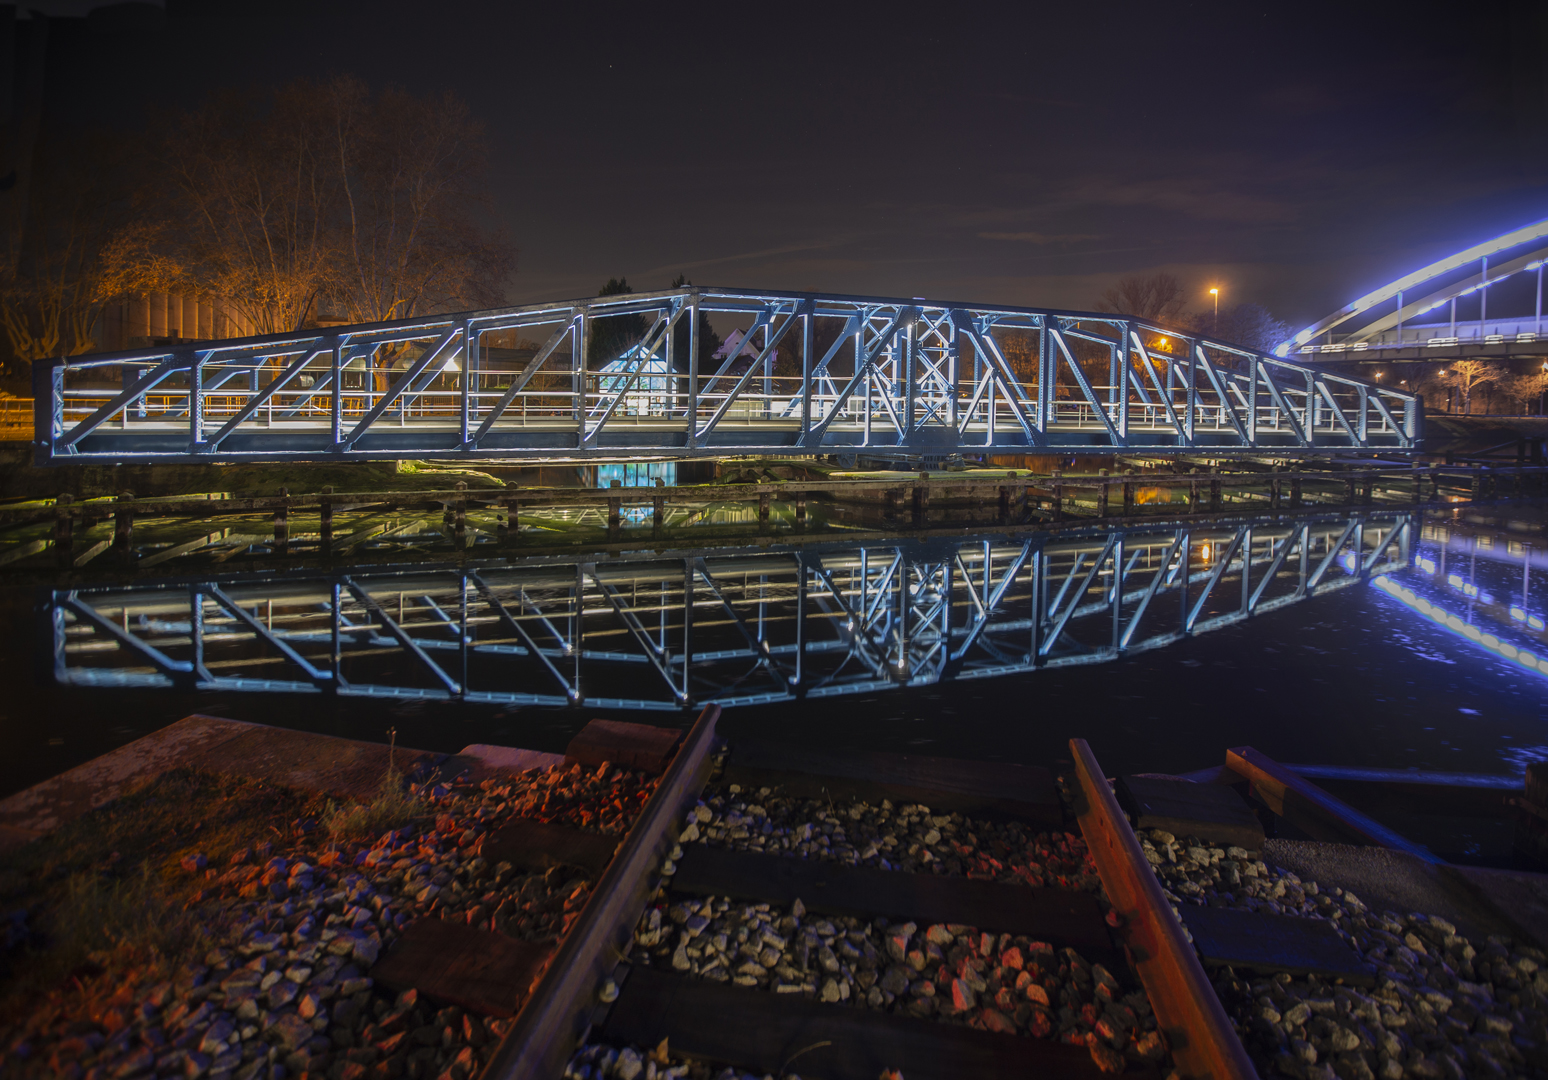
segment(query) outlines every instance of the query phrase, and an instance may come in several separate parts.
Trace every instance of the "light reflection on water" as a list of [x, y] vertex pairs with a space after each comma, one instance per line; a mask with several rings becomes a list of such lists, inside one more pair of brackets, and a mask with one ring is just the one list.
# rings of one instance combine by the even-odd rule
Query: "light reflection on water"
[[[1163, 646], [1112, 652], [1111, 553], [1088, 587], [1087, 610], [1074, 614], [1042, 665], [1030, 664], [1031, 566], [1025, 562], [1001, 597], [993, 593], [1027, 538], [1001, 533], [930, 547], [902, 541], [870, 548], [862, 587], [858, 545], [809, 545], [853, 610], [863, 593], [876, 671], [845, 642], [834, 593], [807, 574], [806, 652], [795, 687], [844, 693], [794, 692], [778, 677], [795, 675], [795, 547], [712, 553], [707, 561], [719, 598], [702, 575], [695, 579], [696, 660], [679, 665], [680, 620], [667, 619], [665, 679], [604, 590], [588, 584], [582, 609], [582, 655], [554, 665], [569, 675], [581, 663], [582, 707], [560, 706], [565, 689], [518, 640], [508, 653], [471, 662], [467, 681], [478, 693], [528, 693], [532, 699], [352, 696], [306, 688], [246, 692], [241, 684], [85, 686], [56, 679], [53, 596], [1, 593], [0, 722], [10, 743], [0, 790], [10, 792], [195, 711], [374, 740], [395, 725], [403, 744], [451, 752], [476, 741], [557, 750], [592, 716], [686, 724], [692, 712], [669, 711], [673, 686], [686, 686], [695, 701], [746, 699], [724, 715], [723, 731], [821, 746], [1058, 763], [1074, 734], [1089, 739], [1108, 772], [1181, 772], [1221, 763], [1225, 747], [1251, 745], [1283, 762], [1519, 774], [1529, 761], [1548, 759], [1548, 719], [1542, 678], [1368, 586], [1337, 557], [1323, 576], [1349, 585], [1185, 635], [1180, 591], [1161, 581], [1129, 643], [1177, 633]], [[1493, 519], [1475, 510], [1414, 518], [1408, 555], [1437, 565], [1385, 568], [1393, 580], [1519, 649], [1540, 636], [1508, 609], [1541, 612], [1547, 595], [1541, 504], [1514, 504]], [[1443, 818], [1402, 808], [1380, 819], [1447, 852], [1497, 854], [1510, 843], [1501, 823]], [[684, 558], [643, 553], [624, 561], [638, 581], [615, 587], [648, 640], [661, 642], [661, 582], [683, 577]], [[1152, 527], [1125, 537], [1124, 562], [1140, 553], [1126, 580], [1118, 630], [1126, 628], [1175, 535]], [[414, 672], [391, 643], [345, 663], [364, 685], [435, 691], [438, 684], [422, 665]], [[460, 635], [405, 589], [405, 617], [454, 679], [461, 682]], [[265, 662], [211, 669], [223, 679], [261, 681], [279, 673], [256, 643], [225, 635], [208, 658]], [[1235, 532], [1196, 529], [1192, 542], [1192, 598]], [[181, 616], [144, 612], [158, 635], [188, 634], [188, 580], [157, 591]], [[1226, 574], [1217, 582], [1195, 623], [1232, 615], [1241, 605], [1240, 576]], [[69, 656], [129, 675], [155, 674], [153, 664], [124, 647]], [[1045, 536], [1047, 604], [1052, 605], [1079, 552]], [[1259, 525], [1252, 543], [1254, 588], [1286, 531]], [[254, 579], [219, 582], [248, 611], [268, 616], [268, 601]], [[1299, 552], [1290, 551], [1275, 582], [1258, 604], [1292, 594], [1301, 574]], [[456, 623], [462, 586], [448, 592], [430, 573], [424, 594]], [[1063, 600], [1065, 607], [1108, 537], [1078, 537], [1087, 559]], [[951, 580], [944, 635], [925, 618]], [[562, 561], [525, 560], [516, 570], [554, 574]], [[497, 620], [474, 621], [472, 640], [495, 634]], [[900, 548], [902, 577], [878, 588]], [[1480, 595], [1458, 590], [1447, 579], [1463, 571]], [[552, 586], [542, 602], [558, 602], [568, 585]], [[167, 644], [166, 656], [187, 659], [186, 646]], [[645, 713], [624, 703], [648, 699], [658, 707]], [[764, 663], [747, 635], [770, 646]], [[630, 651], [633, 660], [584, 654]], [[1310, 572], [1326, 553], [1313, 545]], [[291, 611], [271, 588], [280, 616]], [[210, 621], [232, 620], [209, 605]], [[656, 597], [642, 582], [653, 572]], [[562, 637], [565, 621], [548, 614]]]

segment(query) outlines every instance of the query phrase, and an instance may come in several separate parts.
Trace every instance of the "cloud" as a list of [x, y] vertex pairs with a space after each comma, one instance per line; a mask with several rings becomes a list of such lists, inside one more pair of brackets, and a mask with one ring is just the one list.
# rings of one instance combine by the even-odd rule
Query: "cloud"
[[981, 239], [1022, 242], [1042, 245], [1049, 244], [1079, 242], [1101, 239], [1100, 234], [1049, 234], [1032, 231], [1025, 232], [980, 232], [976, 235]]
[[665, 272], [675, 269], [679, 271], [742, 261], [767, 258], [782, 255], [813, 251], [830, 250], [848, 244], [852, 238], [845, 236], [821, 241], [791, 244], [777, 247], [674, 264], [666, 264], [646, 270], [646, 274]]

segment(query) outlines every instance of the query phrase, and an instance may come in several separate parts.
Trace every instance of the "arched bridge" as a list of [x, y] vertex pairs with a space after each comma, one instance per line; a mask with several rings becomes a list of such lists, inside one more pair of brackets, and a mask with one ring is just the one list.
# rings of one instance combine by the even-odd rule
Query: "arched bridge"
[[[1210, 338], [1185, 335], [1124, 315], [831, 295], [690, 287], [656, 292], [49, 360], [35, 364], [37, 456], [40, 463], [260, 460], [329, 461], [376, 458], [602, 459], [870, 451], [874, 453], [1183, 451], [1303, 453], [1340, 449], [1414, 450], [1422, 413], [1413, 395]], [[718, 360], [699, 347], [706, 316], [741, 343]], [[631, 341], [618, 355], [588, 362], [593, 341]]]
[[[1543, 321], [1544, 266], [1548, 261], [1548, 218], [1508, 232], [1426, 265], [1357, 299], [1302, 330], [1274, 349], [1277, 355], [1377, 361], [1444, 361], [1462, 358], [1542, 357], [1548, 349], [1548, 329]], [[1519, 275], [1535, 276], [1535, 301], [1491, 302], [1491, 288], [1520, 281]], [[1468, 304], [1459, 320], [1459, 301]]]

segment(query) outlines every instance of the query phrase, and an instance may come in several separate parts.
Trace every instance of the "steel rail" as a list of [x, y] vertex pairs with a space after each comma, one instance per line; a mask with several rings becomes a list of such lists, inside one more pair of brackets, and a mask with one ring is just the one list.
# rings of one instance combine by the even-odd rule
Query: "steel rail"
[[711, 774], [720, 707], [706, 706], [679, 747], [673, 761], [599, 881], [482, 1074], [483, 1080], [534, 1080], [560, 1077], [565, 1063], [588, 1031], [602, 985], [626, 953], [643, 907], [656, 886], [656, 870], [675, 842], [684, 811], [690, 807]]
[[1078, 822], [1110, 902], [1122, 920], [1120, 930], [1170, 1048], [1178, 1071], [1183, 1077], [1216, 1080], [1257, 1080], [1257, 1073], [1186, 936], [1086, 740], [1070, 739], [1081, 805], [1077, 807]]

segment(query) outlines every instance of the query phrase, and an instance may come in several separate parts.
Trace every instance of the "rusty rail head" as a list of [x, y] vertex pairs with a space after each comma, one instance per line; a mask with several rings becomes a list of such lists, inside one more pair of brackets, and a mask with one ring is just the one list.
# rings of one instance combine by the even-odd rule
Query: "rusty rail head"
[[1071, 739], [1071, 746], [1082, 805], [1077, 818], [1110, 901], [1124, 920], [1123, 936], [1162, 1030], [1171, 1045], [1174, 1061], [1182, 1077], [1219, 1080], [1258, 1080], [1254, 1068], [1180, 924], [1085, 739]]
[[712, 704], [702, 711], [652, 795], [598, 883], [482, 1075], [483, 1080], [556, 1080], [587, 1029], [603, 982], [626, 952], [646, 900], [654, 870], [674, 842], [682, 813], [696, 798], [709, 774], [720, 707]]

